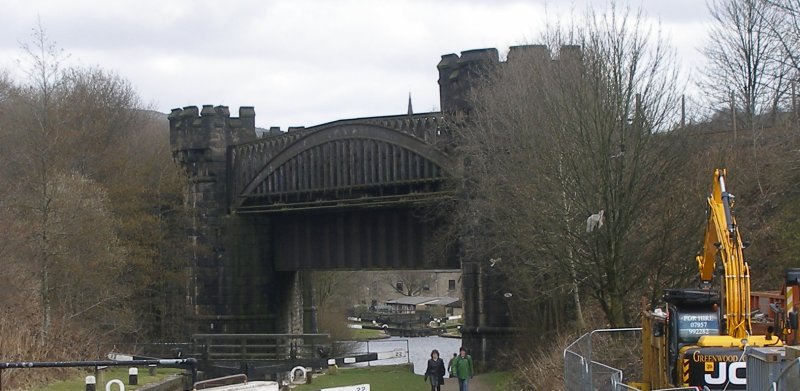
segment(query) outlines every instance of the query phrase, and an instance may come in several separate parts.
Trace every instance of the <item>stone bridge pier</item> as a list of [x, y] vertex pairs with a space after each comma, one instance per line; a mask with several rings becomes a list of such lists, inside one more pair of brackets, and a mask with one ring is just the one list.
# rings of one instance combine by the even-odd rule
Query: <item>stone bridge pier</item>
[[185, 169], [188, 179], [184, 198], [192, 213], [187, 233], [193, 249], [189, 267], [189, 315], [195, 333], [270, 333], [302, 331], [302, 317], [297, 308], [301, 300], [299, 275], [295, 272], [278, 272], [273, 269], [271, 255], [273, 245], [269, 239], [272, 233], [269, 219], [229, 213], [227, 185], [228, 172], [227, 161], [228, 147], [235, 144], [256, 140], [255, 113], [252, 107], [241, 107], [238, 118], [231, 117], [226, 106], [204, 106], [200, 111], [194, 106], [173, 110], [169, 116], [172, 157]]

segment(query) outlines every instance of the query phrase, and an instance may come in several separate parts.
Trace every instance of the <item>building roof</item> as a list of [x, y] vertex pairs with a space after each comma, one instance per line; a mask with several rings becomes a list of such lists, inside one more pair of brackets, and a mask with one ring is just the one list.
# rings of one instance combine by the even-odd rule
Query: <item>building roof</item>
[[396, 299], [391, 300], [387, 300], [385, 303], [388, 305], [430, 305], [447, 306], [461, 301], [457, 298], [447, 297], [433, 297], [415, 296], [413, 297], [404, 297]]
[[439, 297], [441, 298], [437, 298], [435, 302], [425, 303], [425, 305], [433, 305], [448, 306], [452, 306], [455, 304], [460, 304], [460, 299], [458, 298], [446, 297]]
[[420, 305], [427, 304], [430, 302], [440, 299], [436, 297], [412, 296], [414, 297], [404, 297], [396, 299], [388, 300], [386, 302], [387, 305]]

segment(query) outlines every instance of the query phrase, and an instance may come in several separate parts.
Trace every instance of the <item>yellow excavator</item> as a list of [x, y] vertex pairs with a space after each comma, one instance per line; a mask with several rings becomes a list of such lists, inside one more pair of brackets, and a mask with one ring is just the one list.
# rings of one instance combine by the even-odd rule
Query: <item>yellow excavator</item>
[[750, 312], [750, 271], [742, 251], [745, 247], [732, 212], [735, 197], [727, 191], [725, 180], [726, 170], [718, 169], [714, 172], [712, 192], [707, 200], [708, 218], [702, 252], [696, 257], [701, 285], [696, 289], [667, 289], [664, 295], [665, 307], [645, 312], [642, 320], [643, 358], [643, 381], [634, 384], [643, 390], [694, 386], [700, 389], [721, 390], [745, 389], [746, 383], [745, 347], [783, 346], [781, 340], [769, 330], [765, 335], [753, 335]]

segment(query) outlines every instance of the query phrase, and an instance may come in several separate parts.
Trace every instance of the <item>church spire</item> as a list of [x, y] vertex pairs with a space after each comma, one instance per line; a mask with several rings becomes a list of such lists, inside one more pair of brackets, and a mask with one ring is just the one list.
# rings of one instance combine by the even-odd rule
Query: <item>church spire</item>
[[408, 100], [408, 106], [407, 113], [410, 117], [411, 116], [413, 115], [413, 111], [412, 104], [411, 95], [409, 91]]

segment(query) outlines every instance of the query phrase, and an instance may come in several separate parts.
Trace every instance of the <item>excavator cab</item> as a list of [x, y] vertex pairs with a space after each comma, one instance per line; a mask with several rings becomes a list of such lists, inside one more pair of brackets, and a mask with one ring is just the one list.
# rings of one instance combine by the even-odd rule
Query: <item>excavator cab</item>
[[664, 299], [667, 304], [668, 312], [668, 320], [666, 324], [666, 331], [667, 363], [671, 382], [676, 385], [702, 385], [705, 369], [704, 362], [685, 358], [688, 352], [696, 348], [702, 336], [719, 336], [724, 328], [723, 320], [719, 308], [720, 296], [718, 292], [709, 290], [669, 289], [665, 291]]
[[[691, 378], [691, 364], [683, 360], [686, 350], [695, 346], [702, 336], [719, 336], [723, 329], [719, 307], [719, 293], [715, 291], [684, 289], [667, 289], [663, 296], [667, 310], [646, 311], [643, 315], [643, 382], [636, 385], [644, 390], [675, 387], [691, 383], [697, 379]], [[700, 372], [694, 375], [703, 377]]]
[[657, 316], [652, 312], [646, 313], [643, 324], [644, 364], [653, 369], [645, 370], [645, 384], [650, 385], [649, 389], [692, 386], [714, 390], [743, 390], [746, 386], [747, 376], [744, 346], [765, 347], [778, 347], [783, 345], [778, 336], [762, 335], [749, 335], [741, 339], [726, 335], [726, 320], [720, 308], [720, 292], [712, 290], [692, 289], [667, 289], [664, 295], [667, 311], [658, 311], [664, 316]]

